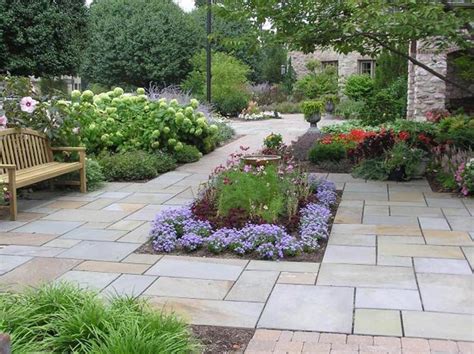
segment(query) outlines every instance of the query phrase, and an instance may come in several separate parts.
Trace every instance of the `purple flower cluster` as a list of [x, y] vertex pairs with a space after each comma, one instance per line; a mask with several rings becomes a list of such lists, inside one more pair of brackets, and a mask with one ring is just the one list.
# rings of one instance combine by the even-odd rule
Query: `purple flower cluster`
[[299, 238], [288, 234], [284, 227], [272, 224], [249, 224], [241, 229], [223, 228], [213, 231], [211, 224], [207, 221], [197, 220], [189, 207], [167, 210], [160, 212], [152, 223], [151, 236], [154, 249], [159, 252], [172, 252], [178, 247], [190, 252], [205, 246], [209, 251], [217, 254], [226, 251], [230, 251], [240, 255], [255, 252], [261, 259], [276, 259], [298, 255], [303, 251], [309, 252], [319, 248], [318, 239], [328, 239], [328, 225], [331, 214], [330, 207], [337, 201], [334, 183], [321, 179], [315, 178], [315, 175], [310, 175], [309, 182], [314, 189], [319, 201], [318, 203], [310, 203], [300, 210]]
[[336, 188], [334, 183], [325, 179], [320, 178], [315, 174], [310, 174], [308, 178], [309, 185], [316, 191], [316, 195], [319, 201], [325, 206], [329, 207], [335, 204], [337, 199]]
[[331, 215], [329, 208], [321, 204], [310, 203], [300, 211], [300, 237], [305, 251], [313, 251], [319, 247], [318, 239], [327, 239], [328, 235], [328, 222]]
[[157, 214], [156, 218], [152, 223], [152, 227], [150, 233], [152, 240], [152, 244], [154, 249], [159, 252], [171, 252], [175, 250], [178, 245], [189, 251], [195, 250], [201, 246], [203, 242], [202, 238], [210, 235], [212, 231], [210, 223], [206, 221], [194, 220], [190, 207], [181, 207], [181, 208], [165, 210]]

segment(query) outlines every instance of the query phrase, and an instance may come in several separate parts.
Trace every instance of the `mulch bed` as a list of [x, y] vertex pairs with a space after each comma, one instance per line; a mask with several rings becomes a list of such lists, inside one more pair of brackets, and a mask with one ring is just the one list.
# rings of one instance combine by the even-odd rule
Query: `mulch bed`
[[254, 334], [255, 330], [253, 329], [246, 329], [227, 327], [192, 325], [191, 328], [192, 332], [204, 347], [202, 353], [208, 354], [235, 353], [243, 353]]
[[[178, 255], [199, 257], [208, 258], [242, 259], [251, 260], [260, 259], [253, 253], [242, 256], [228, 252], [224, 252], [219, 254], [215, 254], [209, 251], [205, 248], [200, 249], [193, 252], [186, 252], [179, 249], [169, 253], [157, 252], [153, 249], [151, 240], [149, 240], [134, 252], [136, 253], [149, 254]], [[319, 240], [320, 247], [317, 251], [310, 253], [303, 253], [297, 256], [284, 258], [283, 261], [304, 262], [321, 262], [323, 258], [327, 244], [327, 240]], [[329, 233], [331, 231], [335, 215], [342, 196], [342, 192], [337, 190], [337, 200], [335, 205], [331, 208], [332, 214], [329, 223]]]
[[443, 193], [453, 193], [454, 191], [444, 188], [439, 182], [436, 178], [436, 174], [432, 172], [427, 172], [425, 176], [427, 180], [428, 181], [432, 191], [434, 192]]

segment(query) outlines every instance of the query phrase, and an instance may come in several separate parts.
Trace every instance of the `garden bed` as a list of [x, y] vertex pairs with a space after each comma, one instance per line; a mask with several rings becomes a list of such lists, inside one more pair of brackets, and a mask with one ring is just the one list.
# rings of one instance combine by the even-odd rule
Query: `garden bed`
[[[305, 174], [283, 155], [280, 163], [253, 166], [244, 164], [245, 149], [240, 153], [232, 154], [226, 166], [219, 166], [210, 177], [208, 182], [191, 205], [159, 212], [152, 224], [150, 242], [140, 248], [138, 252], [151, 253], [186, 254], [203, 257], [224, 257], [254, 259], [309, 261], [319, 262], [322, 258], [339, 199], [334, 183], [318, 178], [315, 174]], [[267, 148], [271, 140], [279, 138], [273, 135], [265, 141]]]
[[203, 346], [202, 351], [203, 354], [214, 354], [238, 352], [243, 352], [254, 335], [255, 329], [247, 329], [228, 327], [207, 326], [201, 325], [192, 325], [190, 327], [193, 334], [201, 344]]

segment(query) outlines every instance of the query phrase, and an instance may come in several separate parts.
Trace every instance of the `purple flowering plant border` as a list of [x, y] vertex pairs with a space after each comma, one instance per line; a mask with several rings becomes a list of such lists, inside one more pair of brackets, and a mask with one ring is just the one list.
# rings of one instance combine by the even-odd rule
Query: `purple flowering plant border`
[[320, 246], [320, 240], [329, 238], [329, 224], [331, 216], [331, 208], [337, 201], [336, 189], [334, 183], [319, 178], [314, 174], [308, 174], [308, 183], [316, 195], [318, 202], [311, 202], [299, 210], [300, 221], [297, 234], [289, 234], [285, 228], [276, 224], [247, 224], [242, 229], [230, 228], [222, 228], [214, 229], [208, 221], [198, 220], [193, 214], [191, 206], [186, 206], [162, 211], [155, 216], [150, 233], [152, 247], [157, 252], [171, 253], [177, 250], [192, 252], [204, 247], [209, 251], [215, 254], [230, 252], [241, 256], [253, 253], [258, 258], [262, 259], [273, 260], [296, 256], [304, 252], [315, 252]]

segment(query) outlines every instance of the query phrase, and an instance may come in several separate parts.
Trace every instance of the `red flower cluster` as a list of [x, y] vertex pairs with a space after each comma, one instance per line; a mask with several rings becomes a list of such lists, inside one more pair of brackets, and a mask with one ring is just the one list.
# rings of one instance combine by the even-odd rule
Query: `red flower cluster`
[[373, 136], [377, 133], [361, 129], [354, 129], [347, 133], [341, 133], [337, 135], [327, 135], [318, 141], [322, 144], [329, 144], [339, 142], [345, 145], [355, 145], [364, 140], [366, 137]]

